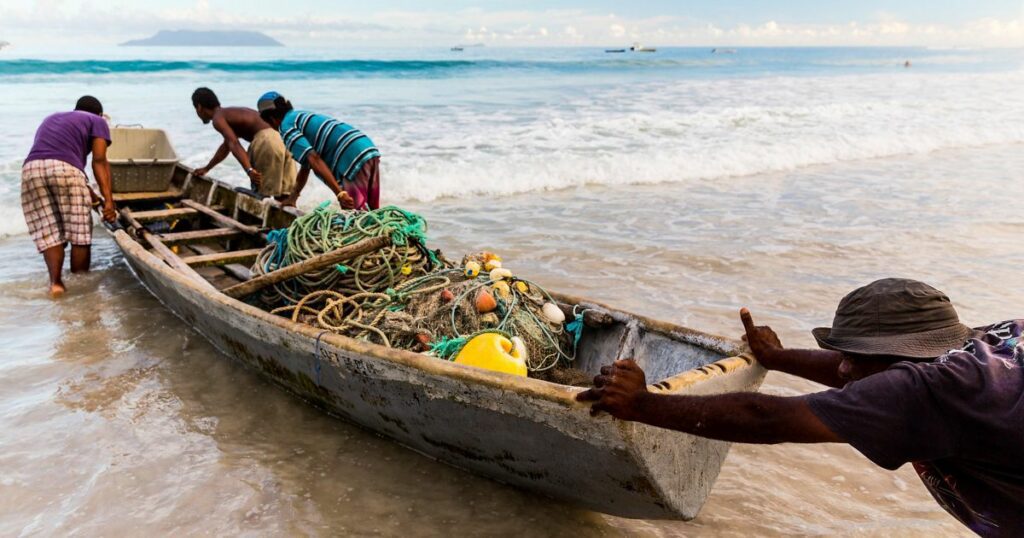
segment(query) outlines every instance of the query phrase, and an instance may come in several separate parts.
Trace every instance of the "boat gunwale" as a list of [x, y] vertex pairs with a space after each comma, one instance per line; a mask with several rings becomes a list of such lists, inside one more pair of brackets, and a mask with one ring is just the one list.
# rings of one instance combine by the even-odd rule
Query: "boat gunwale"
[[[589, 407], [588, 403], [576, 402], [575, 396], [586, 388], [559, 384], [540, 379], [518, 376], [471, 367], [405, 350], [391, 348], [370, 342], [364, 342], [320, 329], [279, 316], [224, 294], [205, 281], [198, 282], [175, 270], [123, 229], [113, 232], [114, 238], [122, 252], [152, 267], [164, 278], [169, 278], [180, 286], [185, 286], [207, 299], [223, 304], [256, 319], [345, 351], [387, 361], [420, 370], [426, 374], [443, 376], [470, 383], [476, 383], [549, 401], [568, 407]], [[605, 310], [617, 317], [638, 321], [646, 330], [678, 342], [722, 354], [727, 356], [699, 367], [683, 371], [647, 386], [648, 390], [664, 394], [682, 393], [686, 388], [707, 379], [758, 365], [756, 361], [739, 342], [724, 337], [618, 309], [587, 299], [555, 292], [553, 296], [564, 302], [585, 305]], [[209, 182], [211, 190], [220, 187], [231, 190], [230, 186], [215, 179], [194, 175], [191, 179]], [[274, 202], [271, 207], [295, 215]], [[179, 163], [179, 168], [191, 175], [193, 171]], [[235, 192], [236, 196], [248, 194]]]

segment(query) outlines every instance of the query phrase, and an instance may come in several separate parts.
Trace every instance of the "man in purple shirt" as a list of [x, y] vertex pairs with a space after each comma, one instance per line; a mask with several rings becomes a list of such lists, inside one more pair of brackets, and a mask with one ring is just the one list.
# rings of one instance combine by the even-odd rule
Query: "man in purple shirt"
[[830, 390], [797, 397], [783, 397], [754, 393], [736, 393], [707, 396], [662, 395], [648, 390], [642, 369], [629, 359], [602, 368], [591, 389], [578, 394], [577, 400], [593, 402], [592, 415], [605, 411], [619, 419], [632, 420], [714, 439], [751, 443], [848, 443], [882, 468], [893, 470], [910, 462], [937, 503], [972, 531], [983, 536], [1024, 536], [1024, 320], [1010, 320], [974, 330], [961, 323], [948, 297], [924, 283], [902, 279], [882, 279], [849, 293], [839, 304], [832, 327], [812, 331], [822, 350], [786, 350], [770, 327], [755, 326], [747, 309], [740, 310], [748, 344], [761, 365], [834, 387]]
[[113, 222], [116, 218], [116, 209], [113, 201], [110, 168], [105, 154], [111, 138], [109, 128], [102, 116], [103, 110], [100, 102], [92, 96], [83, 96], [78, 100], [74, 111], [57, 113], [46, 117], [37, 130], [33, 145], [23, 164], [22, 173], [21, 200], [24, 215], [31, 235], [48, 268], [51, 295], [57, 297], [66, 292], [61, 273], [67, 244], [71, 242], [71, 257], [70, 266], [73, 273], [89, 271], [91, 259], [91, 234], [93, 225], [90, 210], [93, 196], [84, 170], [88, 154], [92, 153], [92, 170], [103, 195], [102, 210], [104, 221]]

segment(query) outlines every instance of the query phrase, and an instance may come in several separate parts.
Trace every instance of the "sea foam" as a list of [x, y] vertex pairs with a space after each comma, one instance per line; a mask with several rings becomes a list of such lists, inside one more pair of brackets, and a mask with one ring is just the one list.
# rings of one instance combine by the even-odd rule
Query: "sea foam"
[[[382, 150], [382, 198], [385, 203], [467, 196], [496, 197], [591, 185], [621, 185], [716, 180], [863, 159], [883, 158], [967, 147], [1024, 142], [1024, 72], [1013, 70], [998, 72], [919, 71], [900, 69], [859, 74], [699, 77], [573, 75], [487, 75], [471, 81], [462, 77], [416, 81], [398, 77], [357, 84], [329, 78], [312, 85], [283, 73], [263, 85], [283, 90], [301, 108], [327, 113], [354, 124], [368, 134]], [[116, 118], [167, 129], [186, 165], [202, 166], [219, 143], [218, 135], [195, 118], [187, 103], [187, 90], [205, 79], [193, 72], [172, 84], [162, 79], [147, 86], [130, 77], [98, 75]], [[49, 83], [11, 84], [29, 107], [12, 111], [14, 132], [6, 138], [19, 143], [0, 146], [0, 236], [25, 233], [18, 202], [21, 163], [36, 123], [53, 108], [52, 99], [30, 97], [79, 90]], [[214, 79], [222, 99], [244, 101], [254, 90], [251, 80]], [[244, 185], [240, 167], [230, 157], [212, 175]], [[325, 197], [328, 192], [314, 180], [301, 205], [309, 207]]]

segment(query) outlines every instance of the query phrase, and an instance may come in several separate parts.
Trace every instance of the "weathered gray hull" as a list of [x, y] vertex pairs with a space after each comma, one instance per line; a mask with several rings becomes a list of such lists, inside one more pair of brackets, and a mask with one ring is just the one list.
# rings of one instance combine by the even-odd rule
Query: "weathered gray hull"
[[[573, 401], [578, 388], [480, 370], [334, 335], [270, 314], [231, 298], [170, 268], [123, 231], [114, 236], [133, 270], [155, 297], [227, 355], [247, 363], [277, 383], [337, 415], [379, 433], [424, 454], [463, 469], [602, 512], [631, 518], [692, 519], [704, 503], [728, 449], [728, 444], [605, 417], [591, 418], [588, 407]], [[699, 394], [758, 389], [765, 372], [747, 356], [726, 358], [651, 385], [652, 390], [669, 393]]]

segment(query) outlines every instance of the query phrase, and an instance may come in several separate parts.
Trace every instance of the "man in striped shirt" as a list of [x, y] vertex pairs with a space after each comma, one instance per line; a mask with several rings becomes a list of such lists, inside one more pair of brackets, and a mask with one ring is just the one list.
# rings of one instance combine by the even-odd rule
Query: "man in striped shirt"
[[304, 111], [295, 111], [288, 100], [276, 92], [268, 92], [258, 99], [257, 108], [263, 120], [279, 131], [286, 147], [293, 157], [301, 165], [292, 194], [282, 204], [294, 205], [307, 180], [311, 169], [335, 194], [342, 208], [349, 209], [371, 210], [379, 208], [379, 168], [380, 154], [370, 138], [356, 128], [328, 116]]

